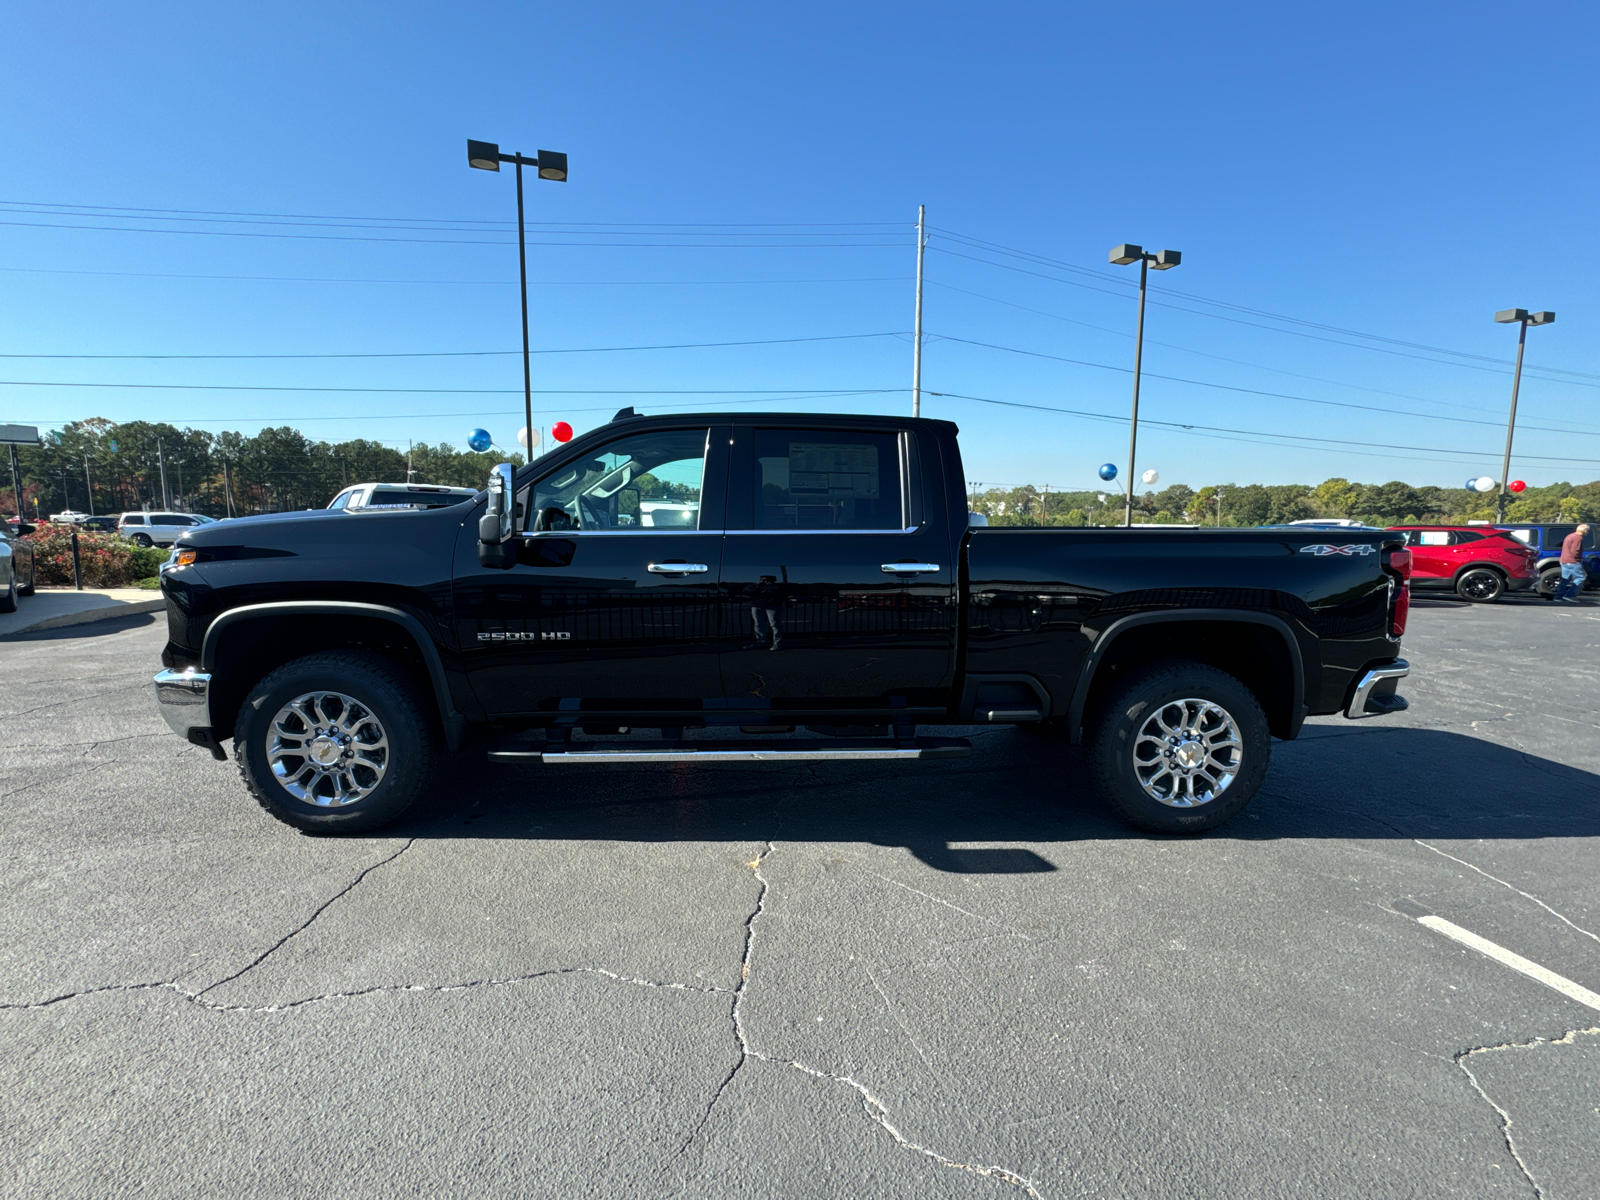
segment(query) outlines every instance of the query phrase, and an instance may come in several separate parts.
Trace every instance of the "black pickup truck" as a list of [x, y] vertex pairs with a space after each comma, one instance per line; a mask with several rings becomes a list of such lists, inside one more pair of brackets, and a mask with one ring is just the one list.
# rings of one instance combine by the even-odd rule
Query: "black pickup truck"
[[918, 736], [918, 726], [1022, 724], [1087, 748], [1081, 769], [1126, 818], [1144, 828], [1175, 833], [1210, 829], [1241, 811], [1265, 777], [1272, 738], [1294, 739], [1308, 714], [1377, 715], [1406, 707], [1394, 687], [1409, 668], [1398, 655], [1409, 603], [1410, 556], [1395, 533], [1341, 529], [992, 529], [968, 513], [955, 425], [937, 420], [780, 414], [643, 417], [627, 411], [520, 470], [496, 466], [485, 492], [449, 508], [284, 513], [234, 520], [185, 531], [163, 576], [170, 634], [154, 693], [171, 728], [221, 759], [228, 738], [248, 789], [273, 816], [308, 831], [366, 831], [398, 817], [425, 791], [443, 754], [459, 752], [474, 726], [497, 731], [490, 758], [546, 764], [939, 759], [967, 752], [961, 738]]

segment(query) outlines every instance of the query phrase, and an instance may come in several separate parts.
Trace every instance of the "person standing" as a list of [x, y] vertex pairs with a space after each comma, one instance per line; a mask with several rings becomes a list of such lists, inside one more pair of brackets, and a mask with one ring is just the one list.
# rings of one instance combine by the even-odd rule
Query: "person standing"
[[1577, 603], [1586, 578], [1586, 571], [1582, 556], [1583, 544], [1591, 526], [1580, 523], [1575, 530], [1563, 539], [1560, 559], [1561, 579], [1554, 593], [1554, 599], [1559, 602]]

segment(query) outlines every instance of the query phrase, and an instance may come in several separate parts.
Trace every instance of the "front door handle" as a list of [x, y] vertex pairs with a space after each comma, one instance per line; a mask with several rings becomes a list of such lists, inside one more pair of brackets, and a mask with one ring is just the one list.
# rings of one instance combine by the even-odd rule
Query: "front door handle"
[[706, 573], [709, 569], [707, 564], [680, 562], [652, 562], [647, 565], [647, 570], [651, 573], [665, 575]]
[[916, 574], [940, 572], [941, 568], [939, 564], [912, 562], [896, 562], [881, 564], [882, 572], [890, 574]]

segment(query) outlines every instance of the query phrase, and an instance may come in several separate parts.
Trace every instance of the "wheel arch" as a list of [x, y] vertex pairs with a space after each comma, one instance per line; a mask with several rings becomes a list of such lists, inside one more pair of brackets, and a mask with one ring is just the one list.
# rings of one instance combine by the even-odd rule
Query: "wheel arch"
[[[211, 711], [215, 736], [220, 740], [231, 736], [234, 716], [248, 689], [268, 672], [285, 663], [324, 650], [359, 647], [377, 649], [401, 661], [433, 696], [448, 748], [458, 749], [467, 720], [454, 709], [439, 649], [417, 616], [395, 607], [355, 601], [282, 601], [242, 606], [222, 612], [207, 628], [200, 655], [201, 670], [213, 675]], [[321, 618], [309, 631], [307, 618]]]
[[[1074, 744], [1082, 741], [1084, 723], [1114, 682], [1118, 669], [1179, 656], [1215, 667], [1239, 679], [1260, 701], [1273, 735], [1287, 740], [1297, 736], [1307, 711], [1305, 670], [1302, 649], [1290, 626], [1276, 614], [1229, 609], [1190, 609], [1131, 614], [1115, 621], [1100, 633], [1083, 663], [1066, 717]], [[1177, 648], [1185, 632], [1191, 635], [1182, 649]]]
[[1504, 566], [1491, 562], [1475, 562], [1462, 565], [1452, 576], [1452, 584], [1457, 583], [1466, 574], [1473, 570], [1484, 569], [1493, 571], [1500, 575], [1504, 582], [1509, 582], [1509, 573]]

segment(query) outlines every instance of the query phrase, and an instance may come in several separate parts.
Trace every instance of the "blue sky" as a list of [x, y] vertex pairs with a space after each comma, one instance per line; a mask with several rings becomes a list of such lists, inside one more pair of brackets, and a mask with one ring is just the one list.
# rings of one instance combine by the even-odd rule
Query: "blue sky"
[[[1557, 324], [1531, 331], [1513, 477], [1538, 484], [1600, 478], [1600, 296], [1587, 255], [1597, 196], [1592, 5], [1367, 5], [376, 5], [37, 5], [13, 10], [1, 45], [0, 352], [9, 355], [358, 355], [508, 352], [455, 357], [167, 359], [7, 357], [0, 364], [0, 419], [48, 425], [95, 415], [239, 429], [293, 423], [314, 437], [463, 442], [478, 423], [509, 446], [521, 421], [513, 179], [467, 169], [465, 138], [570, 154], [571, 182], [528, 184], [537, 421], [589, 428], [623, 405], [908, 412], [915, 209], [928, 205], [925, 389], [924, 413], [959, 421], [970, 479], [1090, 488], [1099, 462], [1125, 461], [1136, 269], [1107, 266], [1106, 250], [1123, 240], [1182, 250], [1183, 266], [1151, 280], [1139, 462], [1169, 482], [1316, 482], [1329, 476], [1442, 484], [1498, 473], [1516, 332], [1491, 321], [1501, 307], [1554, 308]], [[581, 353], [571, 350], [729, 342], [769, 344]], [[189, 389], [41, 385], [190, 384]]]

